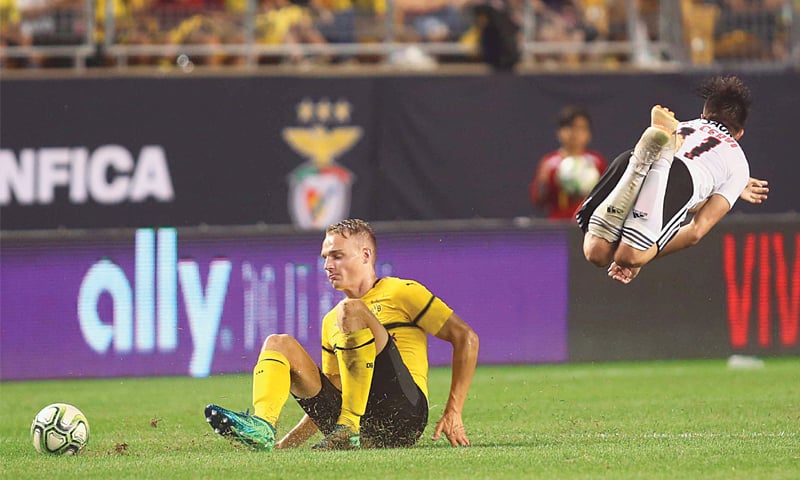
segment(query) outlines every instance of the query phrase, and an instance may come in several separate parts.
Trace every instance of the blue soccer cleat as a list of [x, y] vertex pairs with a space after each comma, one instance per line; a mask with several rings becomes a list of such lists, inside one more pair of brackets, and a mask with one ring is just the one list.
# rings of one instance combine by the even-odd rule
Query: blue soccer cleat
[[206, 420], [215, 432], [227, 438], [231, 438], [256, 450], [270, 451], [274, 448], [276, 429], [269, 422], [257, 416], [249, 414], [249, 411], [237, 413], [211, 403], [205, 409]]

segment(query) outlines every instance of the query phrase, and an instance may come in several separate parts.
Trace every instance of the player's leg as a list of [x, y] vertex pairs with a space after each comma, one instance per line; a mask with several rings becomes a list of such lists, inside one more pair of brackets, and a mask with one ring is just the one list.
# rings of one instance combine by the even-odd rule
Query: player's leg
[[588, 227], [593, 212], [614, 188], [619, 181], [627, 167], [633, 150], [631, 149], [620, 154], [611, 162], [600, 178], [595, 186], [586, 198], [576, 214], [576, 219], [579, 226], [584, 233], [583, 251], [587, 261], [599, 266], [608, 265], [612, 260], [616, 243], [611, 243], [588, 232]]
[[290, 392], [299, 397], [311, 397], [317, 394], [321, 388], [318, 366], [304, 348], [294, 337], [284, 334], [274, 334], [267, 337], [264, 343], [257, 363], [253, 371], [253, 402], [255, 414], [275, 425]]
[[327, 436], [331, 434], [336, 426], [336, 422], [341, 412], [342, 398], [341, 392], [322, 372], [318, 370], [318, 376], [321, 387], [317, 393], [311, 396], [301, 396], [294, 393], [291, 393], [299, 405], [311, 419], [323, 435]]
[[362, 436], [365, 446], [382, 447], [408, 447], [413, 445], [421, 436], [426, 426], [428, 418], [428, 404], [426, 396], [414, 381], [398, 350], [394, 341], [390, 338], [382, 352], [376, 357], [374, 377], [366, 410], [362, 420]]
[[651, 126], [646, 129], [637, 143], [628, 165], [615, 187], [593, 213], [588, 228], [589, 233], [604, 240], [609, 244], [613, 244], [619, 241], [622, 231], [622, 227], [639, 193], [645, 177], [662, 150], [674, 137], [674, 132], [678, 122], [670, 111], [657, 105], [651, 111]]
[[339, 331], [334, 337], [342, 387], [342, 406], [335, 430], [315, 448], [348, 448], [356, 444], [360, 429], [360, 421], [365, 411], [373, 378], [375, 358], [384, 348], [388, 340], [388, 333], [364, 303], [357, 299], [344, 299], [337, 307], [337, 324]]
[[622, 240], [614, 255], [614, 262], [623, 267], [641, 267], [653, 259], [664, 246], [676, 234], [687, 214], [693, 190], [692, 180], [686, 165], [680, 160], [673, 162], [673, 158], [665, 155], [657, 160], [648, 174], [636, 203], [623, 228]]
[[303, 347], [295, 339], [288, 335], [270, 335], [265, 341], [253, 371], [253, 396], [254, 414], [235, 412], [213, 404], [206, 407], [205, 413], [207, 421], [217, 433], [230, 437], [254, 448], [271, 450], [274, 445], [277, 420], [291, 390], [300, 396], [312, 396], [320, 391], [319, 369]]

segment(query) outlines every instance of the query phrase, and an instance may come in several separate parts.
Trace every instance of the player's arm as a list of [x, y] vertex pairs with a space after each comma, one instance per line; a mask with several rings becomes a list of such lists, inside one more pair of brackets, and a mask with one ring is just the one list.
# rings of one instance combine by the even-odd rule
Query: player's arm
[[746, 186], [738, 198], [753, 204], [760, 204], [768, 198], [769, 189], [768, 186], [768, 181], [750, 177]]
[[436, 441], [443, 432], [453, 446], [466, 446], [470, 444], [462, 419], [462, 413], [468, 390], [476, 369], [479, 346], [479, 339], [476, 333], [461, 319], [454, 312], [435, 335], [435, 336], [452, 344], [453, 348], [451, 386], [447, 402], [442, 417], [437, 423], [433, 437]]
[[[730, 205], [723, 195], [716, 194], [702, 202], [691, 222], [681, 228], [672, 240], [654, 257], [658, 258], [695, 245], [727, 214], [730, 209]], [[612, 262], [608, 270], [608, 276], [622, 283], [627, 284], [637, 277], [642, 267], [622, 267]]]
[[692, 246], [697, 244], [711, 229], [715, 225], [727, 214], [730, 209], [730, 205], [725, 197], [719, 194], [715, 194], [710, 197], [694, 216], [690, 222], [682, 227], [675, 236], [658, 254], [656, 258], [661, 257]]
[[707, 200], [707, 199], [699, 202], [694, 206], [687, 211], [691, 214], [695, 214], [706, 204]]
[[275, 446], [276, 449], [290, 448], [294, 448], [302, 445], [319, 430], [315, 424], [308, 415], [304, 415], [297, 425], [290, 430]]

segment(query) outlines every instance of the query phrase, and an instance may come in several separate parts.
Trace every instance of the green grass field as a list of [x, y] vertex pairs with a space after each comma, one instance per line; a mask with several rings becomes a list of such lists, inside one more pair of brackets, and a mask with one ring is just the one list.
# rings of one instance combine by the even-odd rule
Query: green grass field
[[[312, 452], [308, 447], [262, 454], [234, 446], [212, 432], [203, 419], [203, 405], [212, 402], [242, 410], [250, 403], [250, 375], [218, 376], [206, 379], [165, 378], [0, 383], [0, 461], [2, 478], [162, 478], [311, 479], [315, 478], [412, 479], [500, 479], [505, 478], [608, 479], [800, 479], [800, 364], [796, 358], [768, 359], [763, 369], [729, 370], [722, 360], [531, 366], [479, 367], [464, 416], [473, 447], [455, 449], [442, 440], [434, 443], [430, 438], [446, 397], [450, 371], [444, 368], [431, 371], [431, 420], [423, 438], [414, 448], [349, 452]], [[90, 445], [77, 457], [43, 457], [30, 445], [29, 426], [35, 413], [44, 405], [58, 401], [76, 404], [87, 415], [91, 428]], [[292, 426], [302, 413], [290, 399], [279, 426], [279, 435]]]

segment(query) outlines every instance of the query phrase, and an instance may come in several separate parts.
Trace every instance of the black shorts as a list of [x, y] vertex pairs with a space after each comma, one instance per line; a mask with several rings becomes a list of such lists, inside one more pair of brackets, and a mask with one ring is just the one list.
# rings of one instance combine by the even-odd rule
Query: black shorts
[[[693, 190], [693, 182], [687, 167], [683, 161], [675, 159], [670, 169], [662, 206], [662, 218], [658, 218], [657, 231], [651, 232], [639, 232], [639, 237], [646, 239], [645, 243], [637, 247], [642, 250], [646, 249], [648, 245], [657, 244], [659, 251], [674, 237], [686, 217]], [[595, 187], [589, 194], [576, 214], [576, 221], [585, 234], [588, 228], [589, 220], [597, 207], [603, 202], [616, 186], [626, 169], [633, 150], [631, 149], [617, 156], [603, 174]], [[627, 222], [625, 228], [630, 231], [636, 229]]]
[[617, 156], [603, 173], [595, 186], [586, 198], [576, 214], [576, 219], [581, 230], [585, 233], [588, 228], [589, 220], [597, 207], [603, 202], [616, 186], [626, 169], [634, 149], [630, 149]]
[[[421, 436], [427, 423], [428, 415], [428, 404], [425, 395], [415, 383], [408, 369], [403, 362], [393, 340], [390, 336], [386, 345], [376, 359], [372, 382], [365, 413], [361, 420], [361, 437], [363, 446], [380, 447], [411, 447]], [[342, 395], [340, 390], [334, 386], [326, 376], [320, 372], [322, 389], [316, 396], [309, 398], [295, 398], [301, 407], [315, 423], [322, 433], [327, 435], [332, 431], [341, 411]]]

